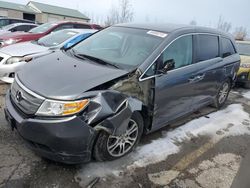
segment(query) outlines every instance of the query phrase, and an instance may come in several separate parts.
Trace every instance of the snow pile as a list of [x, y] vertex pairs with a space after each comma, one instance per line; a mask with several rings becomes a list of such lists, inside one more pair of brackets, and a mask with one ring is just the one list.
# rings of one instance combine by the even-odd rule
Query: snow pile
[[[141, 167], [149, 164], [158, 162], [164, 160], [168, 155], [173, 154], [179, 151], [180, 147], [176, 145], [176, 141], [180, 142], [191, 139], [190, 134], [193, 137], [205, 135], [209, 135], [212, 139], [216, 140], [229, 135], [239, 135], [247, 133], [250, 134], [250, 133], [246, 126], [242, 125], [242, 123], [245, 119], [249, 119], [248, 113], [244, 112], [243, 107], [239, 104], [234, 104], [229, 106], [225, 109], [211, 114], [207, 117], [203, 117], [193, 120], [178, 128], [170, 132], [167, 132], [163, 137], [153, 141], [152, 143], [148, 144], [137, 149], [136, 153], [133, 157], [134, 161], [132, 165]], [[223, 129], [227, 129], [228, 127], [228, 131], [222, 136], [217, 135], [216, 132]]]
[[244, 92], [242, 93], [243, 97], [248, 98], [246, 99], [250, 99], [250, 91], [246, 91], [248, 92]]
[[[133, 152], [127, 156], [115, 161], [97, 163], [99, 162], [94, 162], [84, 165], [80, 172], [78, 173], [77, 178], [83, 180], [87, 178], [99, 177], [103, 177], [107, 175], [119, 175], [125, 169], [130, 168], [128, 169], [145, 166], [149, 164], [156, 163], [165, 159], [170, 155], [179, 152], [181, 148], [180, 144], [176, 144], [190, 139], [194, 137], [205, 135], [209, 135], [211, 138], [211, 140], [217, 141], [222, 138], [226, 136], [233, 135], [231, 136], [246, 134], [250, 134], [250, 132], [247, 126], [242, 124], [245, 121], [249, 122], [249, 114], [244, 111], [242, 105], [238, 104], [232, 104], [226, 108], [226, 109], [209, 114], [208, 117], [202, 117], [191, 121], [187, 123], [180, 127], [168, 132], [164, 132], [162, 137], [154, 140], [150, 143], [139, 147]], [[228, 130], [222, 135], [217, 135], [216, 132], [222, 130]]]

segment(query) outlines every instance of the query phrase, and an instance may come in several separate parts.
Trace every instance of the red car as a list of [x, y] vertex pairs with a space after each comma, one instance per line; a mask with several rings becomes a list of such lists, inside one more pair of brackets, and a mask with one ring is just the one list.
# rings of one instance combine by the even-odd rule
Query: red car
[[50, 23], [46, 23], [39, 26], [30, 30], [29, 32], [18, 32], [6, 34], [0, 36], [0, 47], [1, 47], [17, 43], [22, 42], [36, 40], [52, 32], [58, 31], [58, 30], [74, 28], [85, 29], [98, 29], [102, 28], [98, 25], [94, 24], [90, 24], [81, 22], [65, 21], [61, 21], [61, 22]]

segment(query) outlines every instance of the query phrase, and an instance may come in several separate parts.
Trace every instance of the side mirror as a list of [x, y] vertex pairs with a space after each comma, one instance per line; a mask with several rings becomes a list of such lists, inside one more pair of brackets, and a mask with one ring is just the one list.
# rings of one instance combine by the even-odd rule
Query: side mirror
[[163, 64], [164, 66], [162, 70], [160, 71], [163, 73], [168, 73], [166, 72], [175, 68], [175, 63], [174, 59], [169, 59], [171, 60], [166, 60]]

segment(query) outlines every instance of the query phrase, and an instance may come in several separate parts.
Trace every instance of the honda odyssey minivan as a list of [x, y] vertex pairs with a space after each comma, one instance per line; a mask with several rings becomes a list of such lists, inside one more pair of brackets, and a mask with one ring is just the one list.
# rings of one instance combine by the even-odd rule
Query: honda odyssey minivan
[[15, 80], [6, 96], [5, 116], [12, 128], [16, 130], [27, 143], [30, 148], [43, 157], [65, 163], [74, 163], [87, 162], [93, 159], [100, 161], [117, 159], [131, 152], [138, 143], [142, 135], [150, 133], [170, 124], [177, 119], [189, 114], [207, 105], [212, 105], [217, 108], [222, 107], [227, 99], [230, 90], [235, 81], [240, 62], [240, 58], [235, 47], [235, 42], [231, 35], [212, 29], [193, 26], [141, 24], [121, 24], [107, 28], [66, 50], [62, 50], [35, 60], [31, 63], [27, 64], [16, 75]]

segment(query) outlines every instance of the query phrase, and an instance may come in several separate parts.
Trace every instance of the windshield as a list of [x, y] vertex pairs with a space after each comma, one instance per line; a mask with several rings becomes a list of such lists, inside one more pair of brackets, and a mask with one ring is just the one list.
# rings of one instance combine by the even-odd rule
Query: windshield
[[16, 26], [16, 24], [12, 24], [4, 26], [0, 29], [7, 30], [11, 29]]
[[136, 67], [140, 64], [144, 62], [146, 59], [158, 46], [161, 43], [166, 35], [166, 34], [163, 35], [164, 37], [155, 35], [150, 32], [150, 31], [142, 29], [138, 29], [121, 27], [110, 27], [95, 34], [72, 48], [72, 51], [77, 54], [94, 57], [113, 64], [122, 68], [128, 69]]
[[6, 19], [0, 19], [0, 28], [1, 28], [9, 24], [9, 21]]
[[72, 37], [77, 34], [78, 34], [78, 32], [67, 30], [63, 30], [53, 33], [50, 34], [44, 37], [40, 38], [37, 42], [38, 44], [48, 47], [56, 46], [62, 43], [68, 39]]
[[250, 56], [250, 44], [238, 43], [237, 42], [238, 50], [239, 54], [241, 55], [245, 55]]
[[54, 26], [58, 24], [54, 23], [46, 23], [44, 24], [43, 24], [30, 30], [29, 33], [44, 33], [45, 32]]

